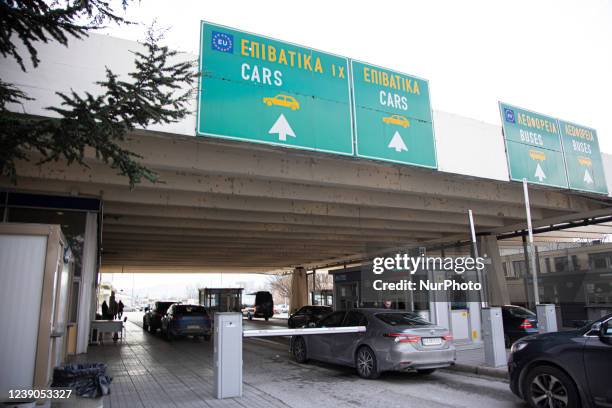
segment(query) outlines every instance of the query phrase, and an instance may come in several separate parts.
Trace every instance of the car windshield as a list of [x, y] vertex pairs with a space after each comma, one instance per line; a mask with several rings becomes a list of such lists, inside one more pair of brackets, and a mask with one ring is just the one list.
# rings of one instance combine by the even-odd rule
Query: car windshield
[[394, 313], [379, 313], [375, 315], [378, 319], [389, 325], [394, 326], [408, 326], [412, 327], [423, 326], [429, 326], [432, 324], [425, 320], [420, 316], [418, 314], [406, 312], [396, 312]]
[[609, 314], [597, 320], [587, 322], [584, 326], [579, 329], [580, 332], [585, 333], [590, 332], [592, 328], [592, 326], [596, 323], [600, 323], [606, 321], [611, 318], [612, 318], [612, 314]]
[[307, 314], [307, 315], [324, 313], [332, 311], [331, 310], [331, 308], [323, 307], [318, 307], [306, 306], [308, 307], [304, 307], [298, 311], [298, 314], [302, 315]]
[[515, 317], [524, 318], [531, 318], [536, 317], [535, 313], [529, 310], [522, 307], [517, 306], [515, 307], [511, 307], [507, 309], [510, 314]]
[[174, 306], [174, 314], [179, 315], [207, 315], [207, 311], [206, 310], [203, 306], [191, 305], [182, 305], [178, 306]]
[[168, 308], [175, 302], [158, 302], [157, 305], [157, 309], [158, 311], [163, 313], [167, 312]]

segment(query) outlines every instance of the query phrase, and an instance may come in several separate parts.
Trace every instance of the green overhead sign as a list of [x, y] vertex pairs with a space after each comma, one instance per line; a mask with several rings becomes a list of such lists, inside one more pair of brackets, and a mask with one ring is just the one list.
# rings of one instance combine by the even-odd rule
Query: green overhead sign
[[351, 61], [351, 70], [353, 82], [355, 133], [357, 155], [362, 157], [433, 168], [437, 168], [436, 155], [428, 81], [356, 61]]
[[500, 102], [500, 108], [511, 180], [521, 181], [525, 178], [530, 183], [566, 188], [583, 191], [608, 194], [596, 130], [506, 104]]
[[248, 141], [348, 155], [354, 155], [353, 146], [348, 59], [341, 57], [208, 23], [202, 21], [201, 30], [200, 69], [203, 74], [200, 79], [197, 124], [197, 135]]
[[524, 179], [531, 183], [557, 187], [567, 188], [568, 184], [565, 170], [562, 147], [557, 119], [505, 104], [500, 103], [500, 109], [502, 116], [503, 129], [506, 146], [507, 156], [511, 180], [520, 181]]
[[608, 193], [600, 150], [596, 130], [591, 128], [559, 120], [559, 125], [563, 143], [569, 186], [572, 189], [606, 194]]

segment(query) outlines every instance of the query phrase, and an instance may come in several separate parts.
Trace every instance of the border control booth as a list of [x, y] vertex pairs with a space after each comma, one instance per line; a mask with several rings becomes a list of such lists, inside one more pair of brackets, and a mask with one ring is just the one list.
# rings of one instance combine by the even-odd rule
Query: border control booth
[[234, 312], [238, 313], [241, 312], [242, 306], [242, 296], [243, 288], [203, 288], [199, 290], [199, 303], [202, 305], [213, 315], [219, 312]]

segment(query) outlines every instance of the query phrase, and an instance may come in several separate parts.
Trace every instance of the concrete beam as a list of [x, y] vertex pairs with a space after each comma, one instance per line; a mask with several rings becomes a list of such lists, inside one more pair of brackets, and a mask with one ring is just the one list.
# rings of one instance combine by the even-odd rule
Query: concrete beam
[[[524, 217], [521, 207], [501, 206], [486, 203], [481, 205], [463, 201], [407, 196], [402, 208], [392, 207], [372, 207], [349, 204], [337, 204], [263, 197], [249, 197], [174, 190], [169, 186], [162, 184], [153, 186], [150, 184], [137, 186], [133, 191], [126, 186], [98, 184], [91, 182], [75, 181], [46, 180], [22, 177], [19, 186], [24, 189], [70, 193], [77, 190], [82, 195], [99, 196], [106, 200], [124, 203], [200, 207], [248, 211], [278, 212], [299, 214], [343, 216], [355, 218], [402, 219], [404, 215], [410, 216], [417, 210], [435, 211], [445, 213], [467, 214], [467, 209], [472, 209], [476, 214], [517, 219]], [[541, 210], [533, 209], [532, 214], [533, 220], [542, 218]]]
[[236, 273], [267, 274], [269, 275], [286, 273], [291, 268], [282, 269], [272, 266], [266, 266], [267, 270], [257, 267], [225, 267], [221, 265], [211, 266], [176, 265], [160, 266], [162, 267], [152, 265], [142, 266], [134, 264], [129, 264], [120, 263], [116, 264], [100, 265], [100, 273], [186, 273], [225, 273], [229, 274]]
[[[401, 220], [390, 220], [342, 217], [326, 215], [308, 215], [251, 211], [243, 211], [209, 208], [178, 206], [139, 204], [128, 204], [106, 200], [104, 204], [105, 213], [113, 215], [126, 215], [145, 216], [151, 218], [163, 217], [170, 218], [202, 219], [209, 220], [257, 223], [271, 223], [280, 222], [287, 224], [321, 226], [354, 227], [380, 229], [407, 229], [414, 222], [419, 222], [432, 224], [457, 225], [468, 228], [467, 216], [463, 214], [441, 213], [427, 210], [417, 211], [405, 211]], [[492, 216], [476, 215], [475, 220], [476, 225], [481, 228], [500, 227], [504, 226], [503, 219]]]
[[[360, 159], [294, 151], [289, 155], [286, 150], [243, 143], [235, 143], [204, 138], [174, 137], [162, 135], [152, 136], [152, 132], [137, 131], [126, 145], [143, 156], [143, 163], [156, 167], [162, 162], [167, 169], [182, 169], [187, 168], [212, 174], [229, 175], [241, 174], [264, 179], [356, 188], [366, 188], [381, 191], [390, 191], [459, 199], [465, 198], [467, 193], [474, 200], [515, 205], [522, 205], [522, 193], [520, 183], [503, 183], [489, 180], [470, 178], [408, 166], [393, 165]], [[574, 195], [548, 189], [538, 189], [534, 188], [529, 197], [534, 207], [573, 211], [582, 211], [590, 209], [588, 201]]]
[[[104, 225], [104, 233], [108, 233], [112, 232], [119, 233], [144, 234], [162, 234], [168, 236], [178, 235], [183, 236], [214, 237], [241, 238], [251, 238], [272, 239], [280, 242], [283, 240], [311, 240], [331, 241], [344, 239], [348, 241], [352, 240], [361, 241], [396, 242], [408, 237], [397, 235], [378, 236], [374, 237], [351, 234], [307, 233], [295, 234], [281, 233], [265, 231], [238, 231], [216, 230], [202, 230], [183, 228], [173, 228], [167, 227], [162, 229], [154, 227], [111, 225]], [[435, 233], [416, 231], [409, 235], [415, 238], [437, 238], [441, 237], [441, 233]]]
[[408, 235], [415, 231], [421, 231], [451, 233], [465, 232], [466, 227], [453, 225], [436, 224], [432, 225], [427, 223], [419, 222], [407, 223], [406, 229], [365, 229], [360, 226], [348, 227], [342, 227], [290, 225], [278, 222], [274, 223], [252, 223], [233, 221], [199, 220], [180, 218], [133, 216], [114, 216], [105, 211], [104, 224], [109, 225], [140, 226], [148, 226], [161, 228], [176, 227], [193, 229], [222, 230], [255, 231], [302, 233], [322, 233], [356, 235], [382, 236], [397, 235]]

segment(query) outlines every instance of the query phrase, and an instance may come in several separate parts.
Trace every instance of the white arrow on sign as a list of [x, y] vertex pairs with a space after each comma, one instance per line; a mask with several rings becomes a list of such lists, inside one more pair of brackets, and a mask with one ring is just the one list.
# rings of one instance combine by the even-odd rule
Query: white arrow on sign
[[588, 184], [593, 184], [593, 180], [589, 172], [588, 173], [588, 169], [585, 169], [585, 171], [583, 181]]
[[283, 114], [280, 115], [269, 131], [269, 134], [278, 134], [278, 136], [280, 141], [287, 141], [287, 135], [293, 137], [297, 137]]
[[392, 148], [396, 150], [396, 152], [407, 151], [408, 151], [408, 149], [401, 136], [398, 131], [396, 131], [393, 137], [388, 146], [388, 148]]
[[535, 172], [534, 176], [539, 179], [540, 183], [541, 182], [546, 178], [546, 176], [544, 172], [539, 163], [537, 163], [536, 171]]

